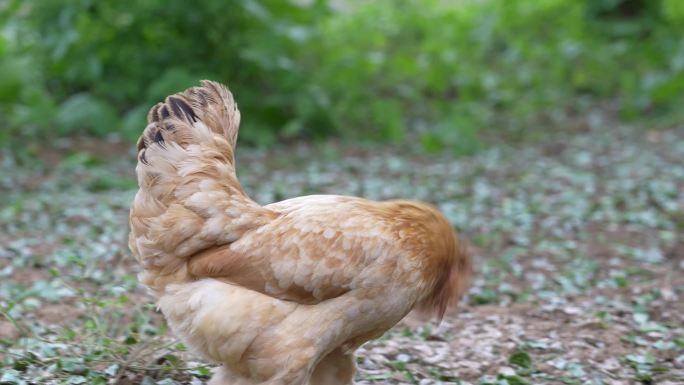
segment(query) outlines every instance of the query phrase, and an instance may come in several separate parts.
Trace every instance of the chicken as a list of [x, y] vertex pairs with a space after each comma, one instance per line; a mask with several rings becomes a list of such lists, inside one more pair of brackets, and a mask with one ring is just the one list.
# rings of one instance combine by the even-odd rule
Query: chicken
[[203, 81], [202, 85], [168, 97], [149, 111], [147, 125], [138, 143], [137, 177], [140, 188], [131, 207], [129, 246], [142, 267], [139, 280], [152, 290], [173, 331], [199, 354], [219, 365], [209, 385], [294, 384], [327, 385], [352, 384], [355, 371], [354, 352], [362, 343], [382, 335], [415, 307], [442, 317], [448, 305], [456, 303], [466, 288], [471, 270], [470, 257], [445, 217], [428, 204], [404, 200], [377, 202], [355, 197], [328, 195], [305, 196], [263, 206], [248, 198], [236, 176], [234, 153], [241, 115], [231, 93], [219, 83]]

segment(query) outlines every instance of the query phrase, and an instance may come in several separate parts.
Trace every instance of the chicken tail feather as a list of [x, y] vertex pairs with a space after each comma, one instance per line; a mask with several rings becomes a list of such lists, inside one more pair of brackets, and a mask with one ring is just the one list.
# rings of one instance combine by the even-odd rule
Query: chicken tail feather
[[131, 209], [129, 246], [143, 267], [142, 281], [154, 289], [163, 287], [165, 282], [182, 280], [187, 273], [185, 263], [189, 257], [209, 247], [231, 243], [247, 230], [261, 224], [267, 211], [251, 200], [244, 192], [237, 178], [234, 154], [240, 120], [240, 113], [231, 93], [222, 84], [204, 80], [201, 85], [167, 97], [165, 101], [154, 106], [148, 114], [148, 124], [138, 142], [138, 163], [136, 171], [140, 188]]
[[467, 290], [469, 286], [472, 273], [472, 259], [471, 252], [466, 242], [462, 240], [458, 240], [453, 249], [451, 264], [444, 267], [439, 274], [436, 285], [430, 295], [417, 305], [417, 311], [423, 315], [435, 315], [440, 322], [448, 308], [455, 308], [458, 303]]
[[201, 87], [193, 87], [181, 93], [168, 96], [164, 102], [159, 103], [152, 107], [148, 114], [148, 124], [138, 142], [139, 161], [147, 164], [146, 151], [155, 142], [163, 146], [166, 141], [173, 141], [184, 148], [196, 141], [204, 139], [193, 135], [193, 128], [197, 123], [209, 129], [211, 133], [222, 135], [228, 142], [231, 149], [230, 156], [231, 163], [234, 163], [234, 151], [236, 143], [240, 121], [240, 114], [233, 96], [225, 86], [215, 82], [204, 80]]

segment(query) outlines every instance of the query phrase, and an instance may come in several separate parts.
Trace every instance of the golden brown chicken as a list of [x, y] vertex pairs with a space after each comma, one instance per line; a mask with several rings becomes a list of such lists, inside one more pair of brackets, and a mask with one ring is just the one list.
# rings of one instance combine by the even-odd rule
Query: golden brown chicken
[[363, 343], [381, 335], [416, 307], [436, 312], [440, 318], [449, 304], [457, 302], [466, 287], [470, 273], [470, 259], [446, 219], [431, 205], [409, 201], [376, 202], [354, 197], [323, 195], [305, 196], [260, 207], [244, 193], [236, 175], [234, 153], [241, 115], [231, 93], [220, 84], [204, 80], [203, 85], [172, 96], [150, 109], [148, 124], [139, 142], [137, 173], [140, 188], [131, 209], [129, 246], [144, 269], [139, 279], [153, 291], [171, 327], [198, 353], [220, 365], [210, 383], [216, 385], [271, 384], [294, 385], [300, 384], [321, 385], [352, 384], [355, 368], [353, 353]]

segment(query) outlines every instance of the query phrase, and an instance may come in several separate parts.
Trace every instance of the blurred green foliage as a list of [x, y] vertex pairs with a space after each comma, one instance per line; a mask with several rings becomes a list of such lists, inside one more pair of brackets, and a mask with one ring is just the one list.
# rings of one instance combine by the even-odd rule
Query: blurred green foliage
[[199, 0], [191, 5], [178, 0], [143, 0], [130, 3], [112, 0], [0, 0], [0, 115], [0, 142], [47, 139], [70, 134], [107, 135], [113, 133], [134, 140], [142, 129], [147, 108], [165, 96], [208, 78], [226, 82], [237, 95], [243, 115], [242, 140], [261, 145], [292, 137], [320, 138], [336, 134], [347, 138], [396, 141], [418, 140], [428, 152], [449, 148], [462, 154], [477, 149], [479, 136], [488, 129], [519, 131], [582, 113], [589, 107], [609, 101], [625, 119], [670, 115], [684, 100], [684, 3], [678, 0], [486, 0], [482, 1], [398, 0], [357, 1]]

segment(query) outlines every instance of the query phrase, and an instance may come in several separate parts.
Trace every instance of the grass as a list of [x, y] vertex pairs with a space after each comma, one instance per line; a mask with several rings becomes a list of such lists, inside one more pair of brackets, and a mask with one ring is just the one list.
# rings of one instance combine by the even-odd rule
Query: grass
[[[448, 315], [440, 326], [410, 317], [380, 339], [360, 348], [358, 383], [581, 384], [610, 384], [614, 381], [671, 384], [684, 382], [684, 279], [684, 240], [681, 235], [684, 227], [684, 131], [681, 126], [654, 131], [620, 126], [602, 116], [593, 116], [590, 124], [582, 121], [534, 143], [492, 143], [473, 157], [455, 159], [448, 155], [425, 156], [388, 147], [358, 148], [330, 145], [320, 148], [298, 145], [267, 152], [242, 148], [238, 155], [241, 181], [259, 203], [312, 193], [354, 194], [376, 199], [406, 197], [435, 202], [474, 245], [478, 275], [460, 312]], [[204, 383], [211, 367], [192, 355], [169, 331], [136, 278], [137, 267], [126, 247], [128, 206], [135, 191], [131, 146], [99, 141], [66, 140], [19, 159], [4, 149], [0, 162], [0, 384], [149, 384]]]

